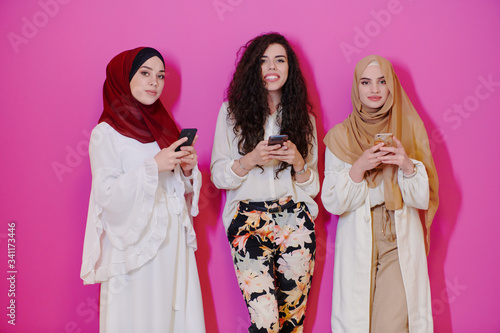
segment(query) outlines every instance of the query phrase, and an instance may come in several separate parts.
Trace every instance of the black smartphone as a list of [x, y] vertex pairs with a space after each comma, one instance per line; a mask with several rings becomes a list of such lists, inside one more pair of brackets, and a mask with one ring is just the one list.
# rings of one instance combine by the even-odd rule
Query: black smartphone
[[186, 128], [181, 130], [178, 140], [184, 137], [186, 137], [189, 139], [176, 148], [175, 152], [180, 151], [181, 146], [191, 146], [193, 143], [197, 130], [196, 128]]
[[271, 135], [268, 140], [268, 144], [269, 146], [278, 144], [282, 146], [284, 142], [288, 140], [288, 135]]

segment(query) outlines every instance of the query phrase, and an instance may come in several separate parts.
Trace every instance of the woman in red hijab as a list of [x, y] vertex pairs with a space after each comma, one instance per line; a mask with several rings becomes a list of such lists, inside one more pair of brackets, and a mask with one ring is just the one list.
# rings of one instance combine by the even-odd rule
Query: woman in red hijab
[[198, 201], [201, 184], [201, 176], [197, 166], [197, 156], [194, 147], [188, 146], [175, 151], [186, 139], [177, 140], [179, 134], [178, 129], [159, 99], [164, 86], [165, 68], [161, 54], [155, 49], [142, 47], [123, 52], [113, 58], [107, 67], [103, 93], [104, 110], [97, 125], [92, 132], [89, 150], [92, 174], [92, 185], [84, 245], [81, 277], [85, 284], [101, 283], [100, 302], [100, 332], [205, 332], [200, 286], [194, 253], [196, 249], [196, 238], [192, 224], [192, 217], [198, 214]]

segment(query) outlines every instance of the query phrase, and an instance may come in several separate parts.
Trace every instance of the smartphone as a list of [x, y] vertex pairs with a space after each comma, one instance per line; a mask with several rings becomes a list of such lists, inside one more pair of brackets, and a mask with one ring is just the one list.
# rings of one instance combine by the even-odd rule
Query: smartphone
[[396, 146], [393, 140], [393, 134], [391, 133], [380, 133], [375, 135], [374, 144], [375, 145], [380, 144], [378, 143], [384, 142], [384, 146], [387, 147], [396, 147]]
[[288, 140], [288, 135], [271, 135], [268, 140], [268, 145], [274, 145], [278, 144], [282, 146], [284, 142]]
[[175, 152], [180, 151], [181, 146], [191, 146], [193, 143], [193, 141], [197, 132], [197, 129], [195, 128], [186, 128], [181, 130], [178, 140], [184, 137], [186, 137], [189, 139], [176, 148]]

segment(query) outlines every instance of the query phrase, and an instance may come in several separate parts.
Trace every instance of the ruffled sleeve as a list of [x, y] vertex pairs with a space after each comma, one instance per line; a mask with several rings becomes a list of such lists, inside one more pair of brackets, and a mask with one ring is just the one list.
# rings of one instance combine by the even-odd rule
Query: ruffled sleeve
[[191, 216], [197, 216], [199, 212], [198, 203], [199, 203], [200, 193], [202, 182], [202, 177], [200, 172], [198, 166], [193, 169], [191, 177], [184, 177], [184, 181], [186, 192], [186, 202], [189, 208]]
[[325, 154], [325, 176], [322, 189], [321, 198], [324, 206], [326, 210], [333, 214], [338, 215], [353, 211], [360, 207], [365, 201], [369, 192], [368, 186], [366, 180], [357, 183], [352, 180], [349, 173], [351, 165], [344, 162], [339, 159], [327, 148]]
[[[81, 276], [85, 283], [93, 283], [105, 281], [112, 276], [125, 273], [143, 265], [154, 257], [165, 237], [169, 218], [164, 196], [159, 185], [159, 179], [157, 165], [152, 157], [157, 148], [149, 144], [142, 144], [132, 139], [123, 137], [105, 123], [100, 123], [92, 133], [89, 149], [92, 173], [92, 184], [87, 221], [82, 262]], [[155, 205], [165, 208], [155, 210]], [[141, 156], [139, 152], [151, 157]]]
[[[152, 157], [139, 161], [136, 166], [126, 167], [124, 164], [126, 145], [120, 143], [119, 136], [110, 134], [104, 137], [102, 141], [97, 144], [90, 142], [89, 151], [92, 173], [92, 189], [94, 201], [96, 217], [100, 219], [103, 228], [112, 245], [118, 249], [123, 250], [138, 241], [150, 219], [155, 201], [156, 191], [159, 185], [157, 164]], [[132, 170], [123, 170], [128, 168]]]
[[180, 186], [182, 187], [176, 188], [177, 198], [182, 201], [181, 205], [186, 208], [181, 212], [181, 223], [185, 229], [187, 245], [195, 250], [197, 249], [196, 234], [193, 225], [193, 216], [197, 216], [199, 212], [199, 208], [198, 206], [202, 181], [202, 176], [197, 165], [192, 171], [192, 175], [189, 177], [185, 177], [179, 167], [175, 171], [177, 181], [176, 181], [174, 186]]

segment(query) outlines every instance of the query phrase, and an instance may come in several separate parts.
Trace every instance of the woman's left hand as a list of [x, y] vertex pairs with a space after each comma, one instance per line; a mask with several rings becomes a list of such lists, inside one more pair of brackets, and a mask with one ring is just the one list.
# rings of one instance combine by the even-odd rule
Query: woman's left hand
[[184, 175], [188, 177], [192, 174], [192, 170], [194, 169], [197, 164], [197, 155], [196, 151], [194, 147], [195, 142], [197, 141], [198, 135], [196, 135], [193, 141], [193, 142], [192, 146], [185, 146], [181, 147], [181, 151], [189, 152], [189, 154], [185, 156], [180, 159], [181, 161], [180, 165]]
[[305, 162], [299, 151], [297, 149], [295, 144], [292, 141], [288, 140], [284, 142], [282, 147], [278, 149], [271, 152], [270, 157], [278, 160], [286, 162], [294, 167], [295, 171], [299, 171], [304, 169]]
[[388, 154], [381, 157], [380, 158], [381, 163], [387, 164], [391, 164], [399, 166], [403, 171], [404, 175], [409, 175], [413, 173], [414, 169], [414, 165], [408, 156], [403, 146], [399, 140], [393, 135], [393, 139], [396, 144], [396, 147], [386, 147], [384, 146], [380, 148], [380, 151], [388, 152]]

